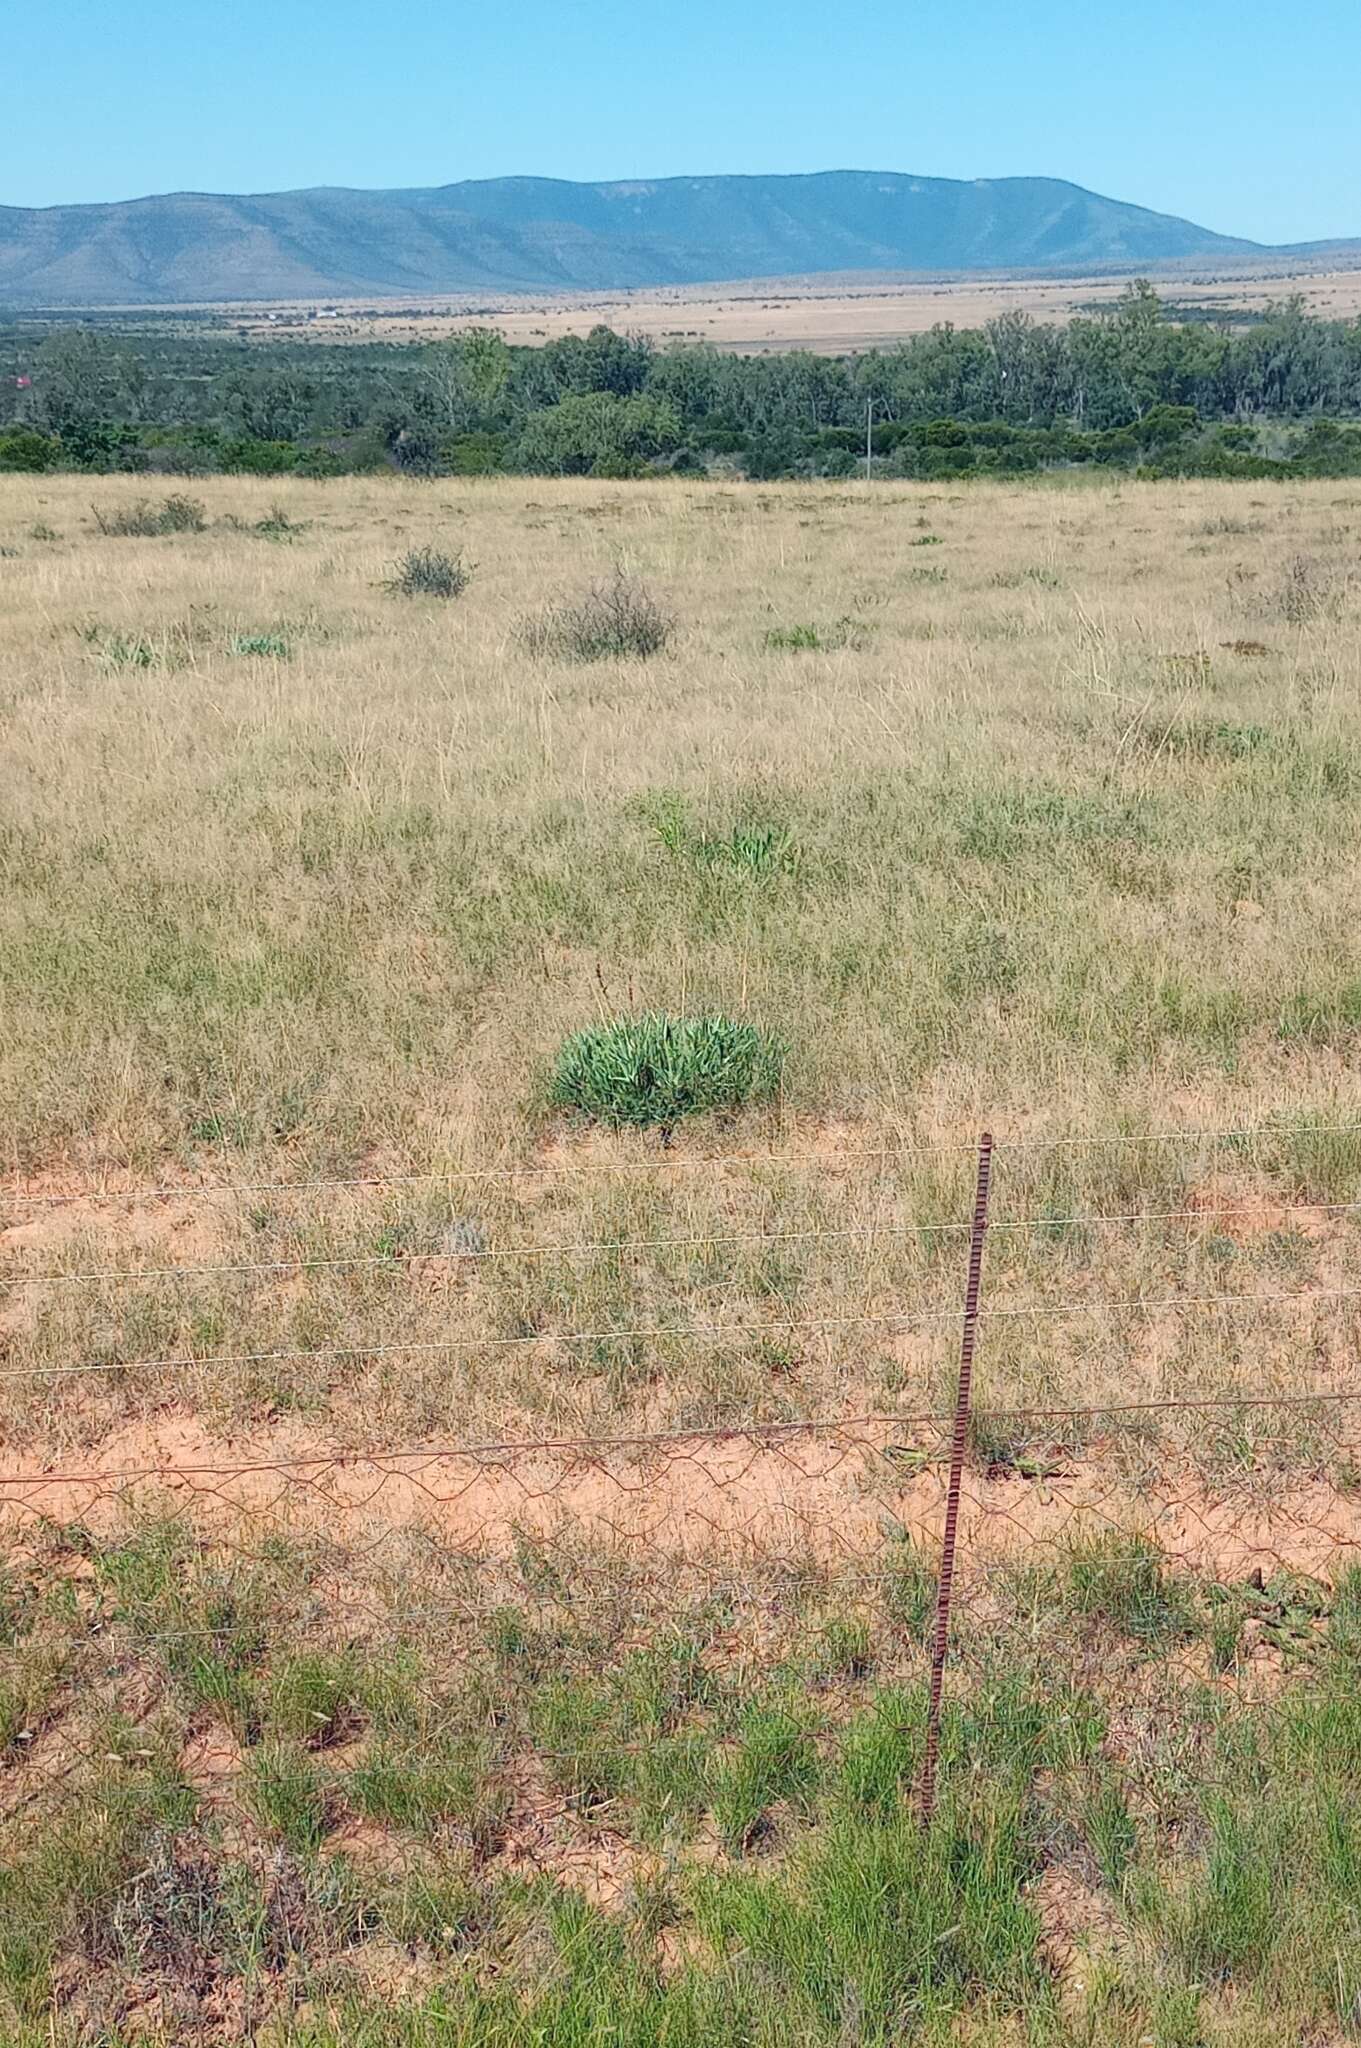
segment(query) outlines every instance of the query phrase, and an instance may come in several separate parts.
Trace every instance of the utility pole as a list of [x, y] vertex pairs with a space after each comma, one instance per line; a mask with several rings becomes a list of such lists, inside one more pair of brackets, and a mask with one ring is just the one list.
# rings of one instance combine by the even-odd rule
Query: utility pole
[[865, 473], [866, 484], [870, 483], [872, 468], [872, 430], [873, 398], [868, 398], [866, 412]]

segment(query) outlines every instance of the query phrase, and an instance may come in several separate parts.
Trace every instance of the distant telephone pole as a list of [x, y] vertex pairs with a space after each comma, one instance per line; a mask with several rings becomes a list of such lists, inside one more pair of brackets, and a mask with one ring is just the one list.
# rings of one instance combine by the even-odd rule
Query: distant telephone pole
[[873, 398], [867, 399], [866, 416], [865, 466], [865, 479], [867, 484], [871, 481], [872, 461], [872, 430]]

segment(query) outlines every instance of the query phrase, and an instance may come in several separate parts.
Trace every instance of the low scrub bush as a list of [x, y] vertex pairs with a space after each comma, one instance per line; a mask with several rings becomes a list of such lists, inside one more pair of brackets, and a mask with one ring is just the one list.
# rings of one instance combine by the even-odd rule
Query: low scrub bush
[[0, 472], [18, 472], [41, 473], [54, 467], [61, 453], [60, 443], [54, 438], [20, 426], [14, 426], [0, 432]]
[[232, 514], [225, 515], [222, 525], [235, 532], [254, 535], [271, 541], [290, 542], [309, 529], [310, 521], [294, 521], [281, 506], [274, 504], [266, 516], [252, 522], [243, 520]]
[[580, 600], [553, 607], [527, 622], [521, 631], [526, 645], [533, 654], [582, 661], [631, 658], [646, 659], [664, 650], [675, 633], [675, 620], [646, 586], [617, 568], [610, 581], [593, 586]]
[[1339, 608], [1342, 592], [1338, 579], [1332, 571], [1311, 557], [1296, 555], [1287, 564], [1283, 575], [1268, 601], [1269, 609], [1290, 624], [1305, 624], [1323, 615], [1335, 616]]
[[773, 628], [767, 631], [764, 645], [770, 651], [835, 651], [848, 648], [861, 649], [868, 643], [870, 628], [848, 616], [844, 616], [828, 625], [819, 626], [807, 623]]
[[178, 533], [203, 531], [207, 523], [206, 508], [203, 502], [183, 494], [173, 494], [159, 504], [149, 499], [140, 499], [106, 514], [94, 506], [94, 516], [99, 532], [108, 537], [155, 537]]
[[286, 659], [291, 651], [285, 636], [275, 633], [237, 634], [230, 643], [230, 651], [237, 656], [279, 659]]
[[385, 587], [394, 594], [409, 597], [430, 597], [446, 600], [461, 596], [466, 591], [474, 570], [458, 553], [453, 554], [431, 547], [410, 549], [401, 557]]
[[652, 1013], [582, 1030], [568, 1039], [560, 1050], [550, 1086], [550, 1103], [614, 1126], [655, 1126], [668, 1130], [686, 1116], [770, 1099], [779, 1089], [785, 1054], [783, 1042], [755, 1027], [720, 1014], [689, 1017]]

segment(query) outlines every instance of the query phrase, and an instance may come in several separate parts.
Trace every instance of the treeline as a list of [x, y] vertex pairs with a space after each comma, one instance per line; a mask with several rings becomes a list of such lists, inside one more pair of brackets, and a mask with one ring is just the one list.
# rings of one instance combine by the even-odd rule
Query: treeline
[[485, 328], [442, 343], [344, 345], [197, 333], [0, 327], [0, 468], [326, 475], [390, 467], [429, 476], [506, 472], [624, 477], [657, 472], [741, 474], [758, 479], [849, 476], [864, 467], [867, 431], [872, 472], [889, 477], [950, 478], [1102, 465], [1157, 475], [1296, 476], [1361, 474], [1361, 321], [1322, 321], [1291, 300], [1244, 328], [1179, 322], [1145, 282], [1131, 286], [1113, 309], [1055, 327], [1012, 312], [968, 331], [943, 325], [892, 348], [832, 359], [802, 351], [743, 357], [700, 345], [659, 346], [602, 327], [537, 348], [513, 347]]

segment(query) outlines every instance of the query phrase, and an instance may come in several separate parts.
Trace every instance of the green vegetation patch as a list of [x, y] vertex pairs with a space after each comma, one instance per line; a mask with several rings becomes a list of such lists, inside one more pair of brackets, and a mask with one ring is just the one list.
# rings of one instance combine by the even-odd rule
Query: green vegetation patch
[[688, 1017], [651, 1013], [584, 1029], [572, 1035], [560, 1050], [548, 1093], [551, 1104], [606, 1124], [670, 1128], [689, 1115], [737, 1108], [770, 1099], [780, 1088], [785, 1056], [784, 1042], [752, 1025], [721, 1014]]

